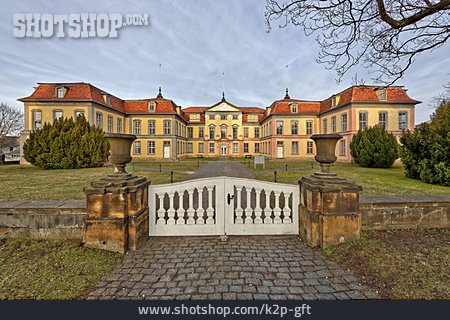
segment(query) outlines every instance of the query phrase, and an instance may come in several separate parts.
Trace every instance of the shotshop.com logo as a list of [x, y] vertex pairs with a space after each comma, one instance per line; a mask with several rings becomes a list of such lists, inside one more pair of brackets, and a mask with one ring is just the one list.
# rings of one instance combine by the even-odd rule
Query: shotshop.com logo
[[119, 29], [124, 26], [149, 26], [149, 20], [148, 14], [128, 14], [124, 15], [116, 13], [114, 14], [62, 14], [56, 15], [50, 14], [28, 13], [17, 13], [13, 15], [13, 22], [14, 28], [13, 33], [14, 37], [24, 38], [25, 37], [39, 38], [43, 37], [45, 38], [55, 36], [59, 38], [67, 37], [74, 38], [117, 37]]

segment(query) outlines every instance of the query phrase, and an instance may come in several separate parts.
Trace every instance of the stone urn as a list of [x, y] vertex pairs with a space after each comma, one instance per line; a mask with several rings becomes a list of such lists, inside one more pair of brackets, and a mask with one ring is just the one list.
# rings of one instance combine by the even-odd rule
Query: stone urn
[[328, 175], [326, 176], [337, 175], [330, 172], [330, 168], [331, 164], [335, 162], [337, 159], [335, 152], [336, 145], [338, 141], [344, 137], [338, 134], [333, 133], [331, 134], [319, 134], [311, 136], [311, 139], [315, 141], [316, 147], [316, 153], [315, 160], [320, 163], [321, 171], [314, 174], [321, 175]]
[[105, 133], [104, 136], [108, 141], [110, 145], [110, 154], [109, 161], [115, 166], [114, 173], [117, 174], [127, 174], [125, 168], [126, 164], [132, 160], [131, 153], [131, 146], [136, 137], [135, 135], [126, 134], [110, 133]]

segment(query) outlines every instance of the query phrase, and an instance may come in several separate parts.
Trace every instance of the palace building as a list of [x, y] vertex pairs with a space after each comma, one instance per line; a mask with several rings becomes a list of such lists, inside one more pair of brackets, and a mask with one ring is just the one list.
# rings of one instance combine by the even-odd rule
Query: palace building
[[362, 85], [350, 87], [321, 101], [312, 101], [290, 98], [287, 88], [284, 97], [265, 108], [245, 106], [237, 106], [226, 100], [224, 93], [220, 101], [210, 106], [199, 106], [181, 107], [171, 100], [163, 97], [160, 87], [157, 97], [137, 100], [123, 100], [88, 83], [39, 83], [31, 95], [17, 100], [24, 102], [24, 131], [21, 136], [21, 144], [25, 141], [31, 131], [41, 128], [44, 123], [62, 117], [75, 117], [84, 115], [90, 123], [99, 126], [106, 132], [135, 134], [137, 138], [133, 145], [132, 155], [135, 160], [156, 159], [174, 159], [182, 157], [240, 157], [256, 155], [263, 155], [273, 159], [279, 158], [292, 159], [312, 159], [315, 153], [315, 145], [309, 136], [320, 133], [338, 133], [345, 137], [338, 142], [336, 153], [339, 161], [347, 162], [351, 161], [349, 146], [353, 135], [361, 128], [376, 125], [382, 126], [397, 136], [404, 130], [414, 130], [414, 107], [420, 102], [409, 97], [405, 89], [400, 86], [383, 87]]

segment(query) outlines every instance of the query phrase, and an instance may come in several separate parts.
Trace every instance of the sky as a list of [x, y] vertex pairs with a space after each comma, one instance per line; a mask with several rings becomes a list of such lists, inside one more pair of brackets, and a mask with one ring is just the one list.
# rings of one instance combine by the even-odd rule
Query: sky
[[[276, 24], [269, 34], [264, 20], [265, 0], [210, 0], [151, 1], [73, 0], [69, 1], [43, 0], [2, 0], [0, 15], [0, 100], [18, 108], [23, 106], [16, 99], [30, 95], [38, 82], [88, 82], [122, 99], [142, 99], [157, 96], [158, 86], [162, 86], [163, 95], [183, 107], [192, 106], [211, 106], [220, 100], [223, 86], [228, 101], [239, 106], [255, 106], [265, 108], [275, 100], [283, 98], [286, 85], [292, 98], [308, 100], [322, 100], [349, 87], [355, 74], [367, 84], [371, 84], [370, 77], [362, 67], [351, 71], [340, 84], [336, 83], [336, 72], [316, 62], [319, 48], [312, 36], [305, 36], [300, 28], [291, 25], [280, 30]], [[118, 38], [90, 38], [86, 39], [62, 38], [14, 38], [13, 33], [13, 17], [14, 13], [42, 13], [59, 14], [82, 13], [130, 13], [149, 14], [149, 26], [127, 26], [120, 29]], [[424, 102], [416, 107], [416, 123], [427, 121], [433, 111], [432, 99], [443, 91], [443, 84], [450, 80], [450, 44], [419, 57], [398, 85], [404, 85], [411, 97]]]

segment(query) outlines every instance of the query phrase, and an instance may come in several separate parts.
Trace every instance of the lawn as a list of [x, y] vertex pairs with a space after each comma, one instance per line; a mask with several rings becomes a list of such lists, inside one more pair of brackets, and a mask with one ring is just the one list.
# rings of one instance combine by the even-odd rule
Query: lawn
[[353, 272], [360, 281], [378, 292], [381, 298], [386, 299], [450, 299], [450, 288], [449, 284], [450, 274], [450, 230], [446, 229], [439, 230], [419, 230], [373, 231], [365, 231], [359, 240], [326, 249], [325, 253], [327, 257]]
[[[6, 166], [0, 166], [0, 179], [1, 183], [0, 192], [0, 201], [25, 199], [36, 200], [55, 200], [78, 199], [84, 199], [85, 195], [83, 191], [84, 187], [88, 186], [90, 182], [106, 176], [108, 174], [113, 172], [113, 167], [108, 167], [66, 170], [44, 170], [31, 166], [10, 165]], [[131, 166], [127, 167], [127, 171], [133, 174], [146, 177], [150, 180], [152, 184], [162, 184], [170, 182], [170, 170], [159, 172], [159, 168], [141, 168], [137, 169], [137, 164], [135, 169]], [[185, 172], [174, 171], [173, 176], [174, 181], [181, 181], [189, 174]]]
[[[425, 183], [419, 180], [407, 178], [404, 174], [404, 169], [402, 164], [396, 164], [390, 168], [385, 169], [381, 168], [366, 168], [350, 164], [336, 164], [332, 167], [332, 171], [337, 173], [341, 177], [353, 180], [363, 187], [363, 195], [403, 194], [450, 194], [450, 187], [440, 186]], [[297, 184], [301, 177], [319, 171], [319, 165], [311, 161], [277, 161], [266, 162], [266, 170], [263, 170], [260, 164], [256, 170], [253, 169], [253, 162], [250, 163], [252, 169], [256, 173], [257, 179], [269, 181], [274, 181], [274, 171], [277, 171], [277, 182]], [[248, 166], [249, 159], [245, 162]]]
[[105, 251], [82, 247], [78, 241], [48, 240], [33, 240], [3, 239], [0, 242], [0, 299], [77, 299], [84, 298], [91, 288], [105, 275], [112, 271], [113, 267], [122, 260], [122, 255]]

